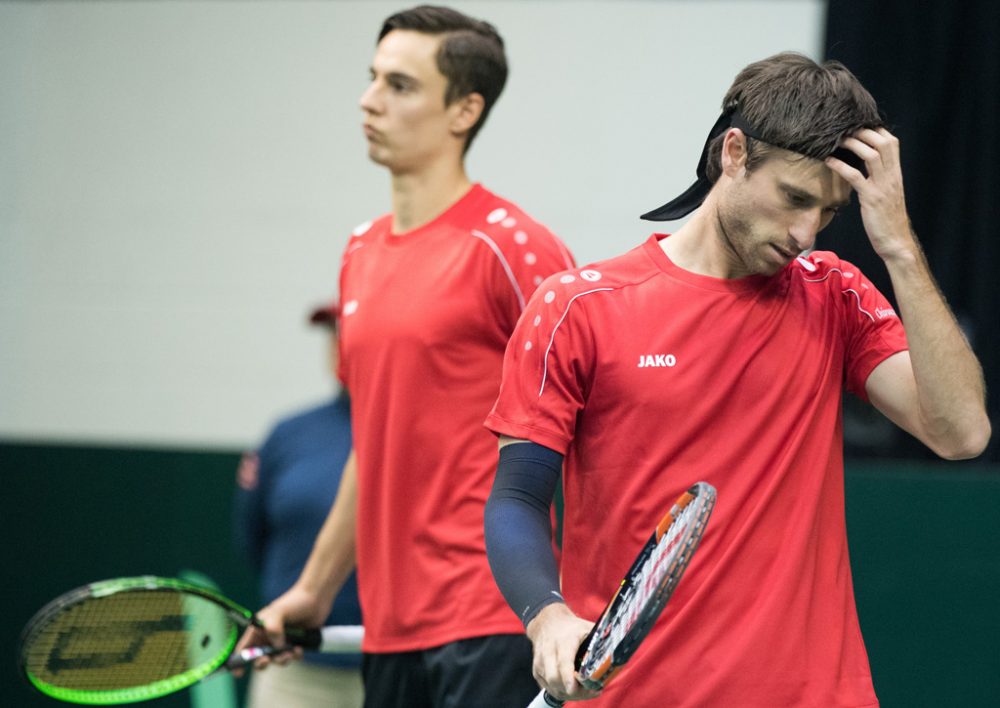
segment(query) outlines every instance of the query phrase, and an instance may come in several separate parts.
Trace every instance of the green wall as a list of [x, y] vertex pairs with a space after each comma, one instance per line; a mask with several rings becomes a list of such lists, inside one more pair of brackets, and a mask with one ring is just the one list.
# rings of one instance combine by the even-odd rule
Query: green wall
[[858, 609], [877, 692], [884, 708], [936, 707], [940, 708], [1000, 707], [1000, 466], [991, 468], [970, 463], [894, 464], [851, 464], [846, 481], [848, 530]]
[[[15, 649], [19, 630], [35, 611], [58, 594], [91, 581], [118, 576], [145, 574], [175, 575], [189, 568], [210, 575], [228, 595], [250, 607], [258, 602], [250, 572], [232, 552], [229, 533], [231, 496], [238, 453], [0, 444], [3, 546], [2, 578], [7, 607], [0, 628], [0, 653], [8, 656], [0, 672], [0, 703], [21, 708], [58, 705], [32, 692], [17, 675]], [[1000, 604], [1000, 471], [972, 464], [867, 464], [850, 465], [847, 476], [848, 522], [859, 611], [882, 708], [1000, 706]], [[153, 703], [159, 706], [190, 706], [187, 692]]]
[[[211, 577], [227, 595], [249, 608], [258, 605], [255, 584], [249, 570], [232, 551], [230, 536], [231, 501], [239, 453], [228, 453], [0, 444], [0, 476], [3, 502], [0, 506], [3, 535], [2, 585], [7, 606], [0, 624], [0, 656], [6, 657], [0, 668], [0, 705], [27, 708], [60, 705], [36, 693], [21, 680], [16, 667], [16, 643], [22, 627], [39, 608], [59, 594], [89, 582], [114, 577], [147, 574], [177, 576], [182, 570], [197, 570]], [[159, 708], [192, 706], [187, 690], [151, 703]]]

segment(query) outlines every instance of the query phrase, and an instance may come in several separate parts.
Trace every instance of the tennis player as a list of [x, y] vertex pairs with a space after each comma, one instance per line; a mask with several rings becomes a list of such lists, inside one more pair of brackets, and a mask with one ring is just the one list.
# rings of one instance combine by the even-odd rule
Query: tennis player
[[547, 275], [573, 267], [572, 256], [555, 236], [515, 205], [467, 178], [463, 157], [504, 86], [507, 70], [503, 41], [491, 25], [447, 8], [422, 6], [390, 16], [382, 28], [371, 68], [371, 82], [360, 99], [369, 157], [390, 172], [392, 212], [356, 228], [343, 256], [340, 278], [341, 318], [341, 378], [351, 395], [355, 450], [346, 467], [338, 496], [298, 583], [260, 612], [274, 642], [281, 642], [284, 624], [319, 625], [356, 560], [365, 631], [362, 666], [367, 706], [410, 708], [442, 706], [524, 706], [538, 690], [531, 673], [531, 648], [518, 617], [509, 609], [492, 579], [485, 551], [482, 517], [497, 461], [496, 439], [481, 425], [498, 393], [505, 346], [528, 297]]
[[[725, 96], [722, 115], [711, 131], [693, 187], [643, 218], [668, 221], [695, 212], [673, 235], [657, 234], [621, 257], [552, 277], [537, 290], [508, 347], [500, 395], [486, 425], [501, 436], [501, 459], [486, 515], [487, 549], [498, 584], [525, 624], [534, 648], [534, 672], [541, 686], [562, 699], [588, 697], [572, 676], [577, 646], [671, 500], [698, 479], [718, 487], [718, 504], [700, 548], [662, 618], [623, 672], [592, 705], [655, 708], [673, 707], [878, 706], [853, 598], [844, 516], [841, 401], [845, 389], [861, 397], [945, 459], [975, 457], [990, 439], [981, 369], [933, 279], [905, 210], [898, 140], [883, 126], [874, 100], [845, 66], [785, 53], [751, 64], [741, 71]], [[867, 237], [889, 272], [899, 313], [857, 268], [828, 251], [812, 251], [818, 234], [851, 199], [856, 192]], [[550, 550], [547, 509], [564, 462], [565, 511], [561, 580]]]

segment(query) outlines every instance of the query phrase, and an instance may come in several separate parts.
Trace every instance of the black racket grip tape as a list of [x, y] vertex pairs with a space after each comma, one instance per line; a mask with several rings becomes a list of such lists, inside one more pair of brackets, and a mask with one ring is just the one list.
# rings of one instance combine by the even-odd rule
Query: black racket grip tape
[[308, 650], [316, 650], [320, 648], [322, 641], [322, 635], [321, 630], [317, 628], [307, 629], [292, 627], [287, 627], [285, 631], [285, 636], [288, 643], [301, 647]]
[[552, 696], [546, 691], [542, 690], [536, 696], [529, 705], [528, 708], [560, 708], [565, 705], [565, 702]]

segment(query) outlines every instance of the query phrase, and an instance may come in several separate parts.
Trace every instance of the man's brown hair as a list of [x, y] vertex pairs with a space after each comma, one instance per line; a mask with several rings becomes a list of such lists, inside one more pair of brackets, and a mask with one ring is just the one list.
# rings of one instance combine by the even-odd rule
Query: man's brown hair
[[[738, 111], [761, 139], [747, 138], [747, 169], [751, 170], [771, 153], [769, 146], [779, 147], [814, 159], [824, 159], [832, 154], [843, 138], [863, 128], [872, 128], [884, 125], [875, 101], [854, 75], [841, 62], [829, 61], [819, 64], [804, 55], [792, 52], [784, 52], [748, 65], [738, 74], [723, 101], [723, 112]], [[706, 173], [713, 184], [721, 174], [722, 134], [710, 144]]]
[[436, 57], [438, 69], [448, 82], [444, 100], [446, 106], [472, 93], [477, 93], [484, 98], [483, 111], [475, 125], [469, 130], [464, 148], [466, 152], [504, 87], [508, 71], [503, 41], [496, 29], [489, 23], [475, 19], [453, 9], [439, 6], [421, 5], [392, 15], [385, 20], [378, 38], [379, 42], [392, 30], [410, 30], [432, 35], [444, 35]]

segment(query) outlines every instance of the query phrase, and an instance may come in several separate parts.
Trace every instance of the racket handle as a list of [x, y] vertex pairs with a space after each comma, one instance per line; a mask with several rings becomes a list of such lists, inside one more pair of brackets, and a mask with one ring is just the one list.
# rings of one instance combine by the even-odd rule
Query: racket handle
[[231, 671], [248, 667], [257, 659], [261, 657], [268, 656], [284, 651], [290, 650], [291, 646], [282, 647], [262, 646], [249, 647], [237, 653], [232, 654], [226, 661], [223, 666], [226, 670]]
[[324, 653], [352, 653], [360, 651], [364, 632], [363, 625], [335, 625], [316, 629], [304, 629], [292, 627], [286, 628], [286, 640], [291, 644], [307, 650], [318, 651]]
[[565, 702], [553, 697], [544, 690], [542, 690], [532, 701], [527, 708], [560, 708], [565, 705]]
[[288, 651], [295, 645], [308, 650], [316, 650], [323, 653], [353, 653], [360, 652], [364, 631], [363, 625], [344, 625], [342, 626], [330, 626], [317, 629], [286, 628], [286, 638], [289, 644], [283, 647], [264, 646], [250, 647], [232, 655], [223, 666], [228, 670], [243, 668], [253, 663], [258, 658]]
[[321, 639], [317, 649], [323, 653], [351, 653], [360, 652], [365, 627], [359, 625], [324, 626], [320, 631]]
[[295, 627], [285, 627], [285, 638], [288, 644], [301, 647], [308, 650], [315, 650], [319, 648], [322, 640], [320, 629], [306, 629]]

